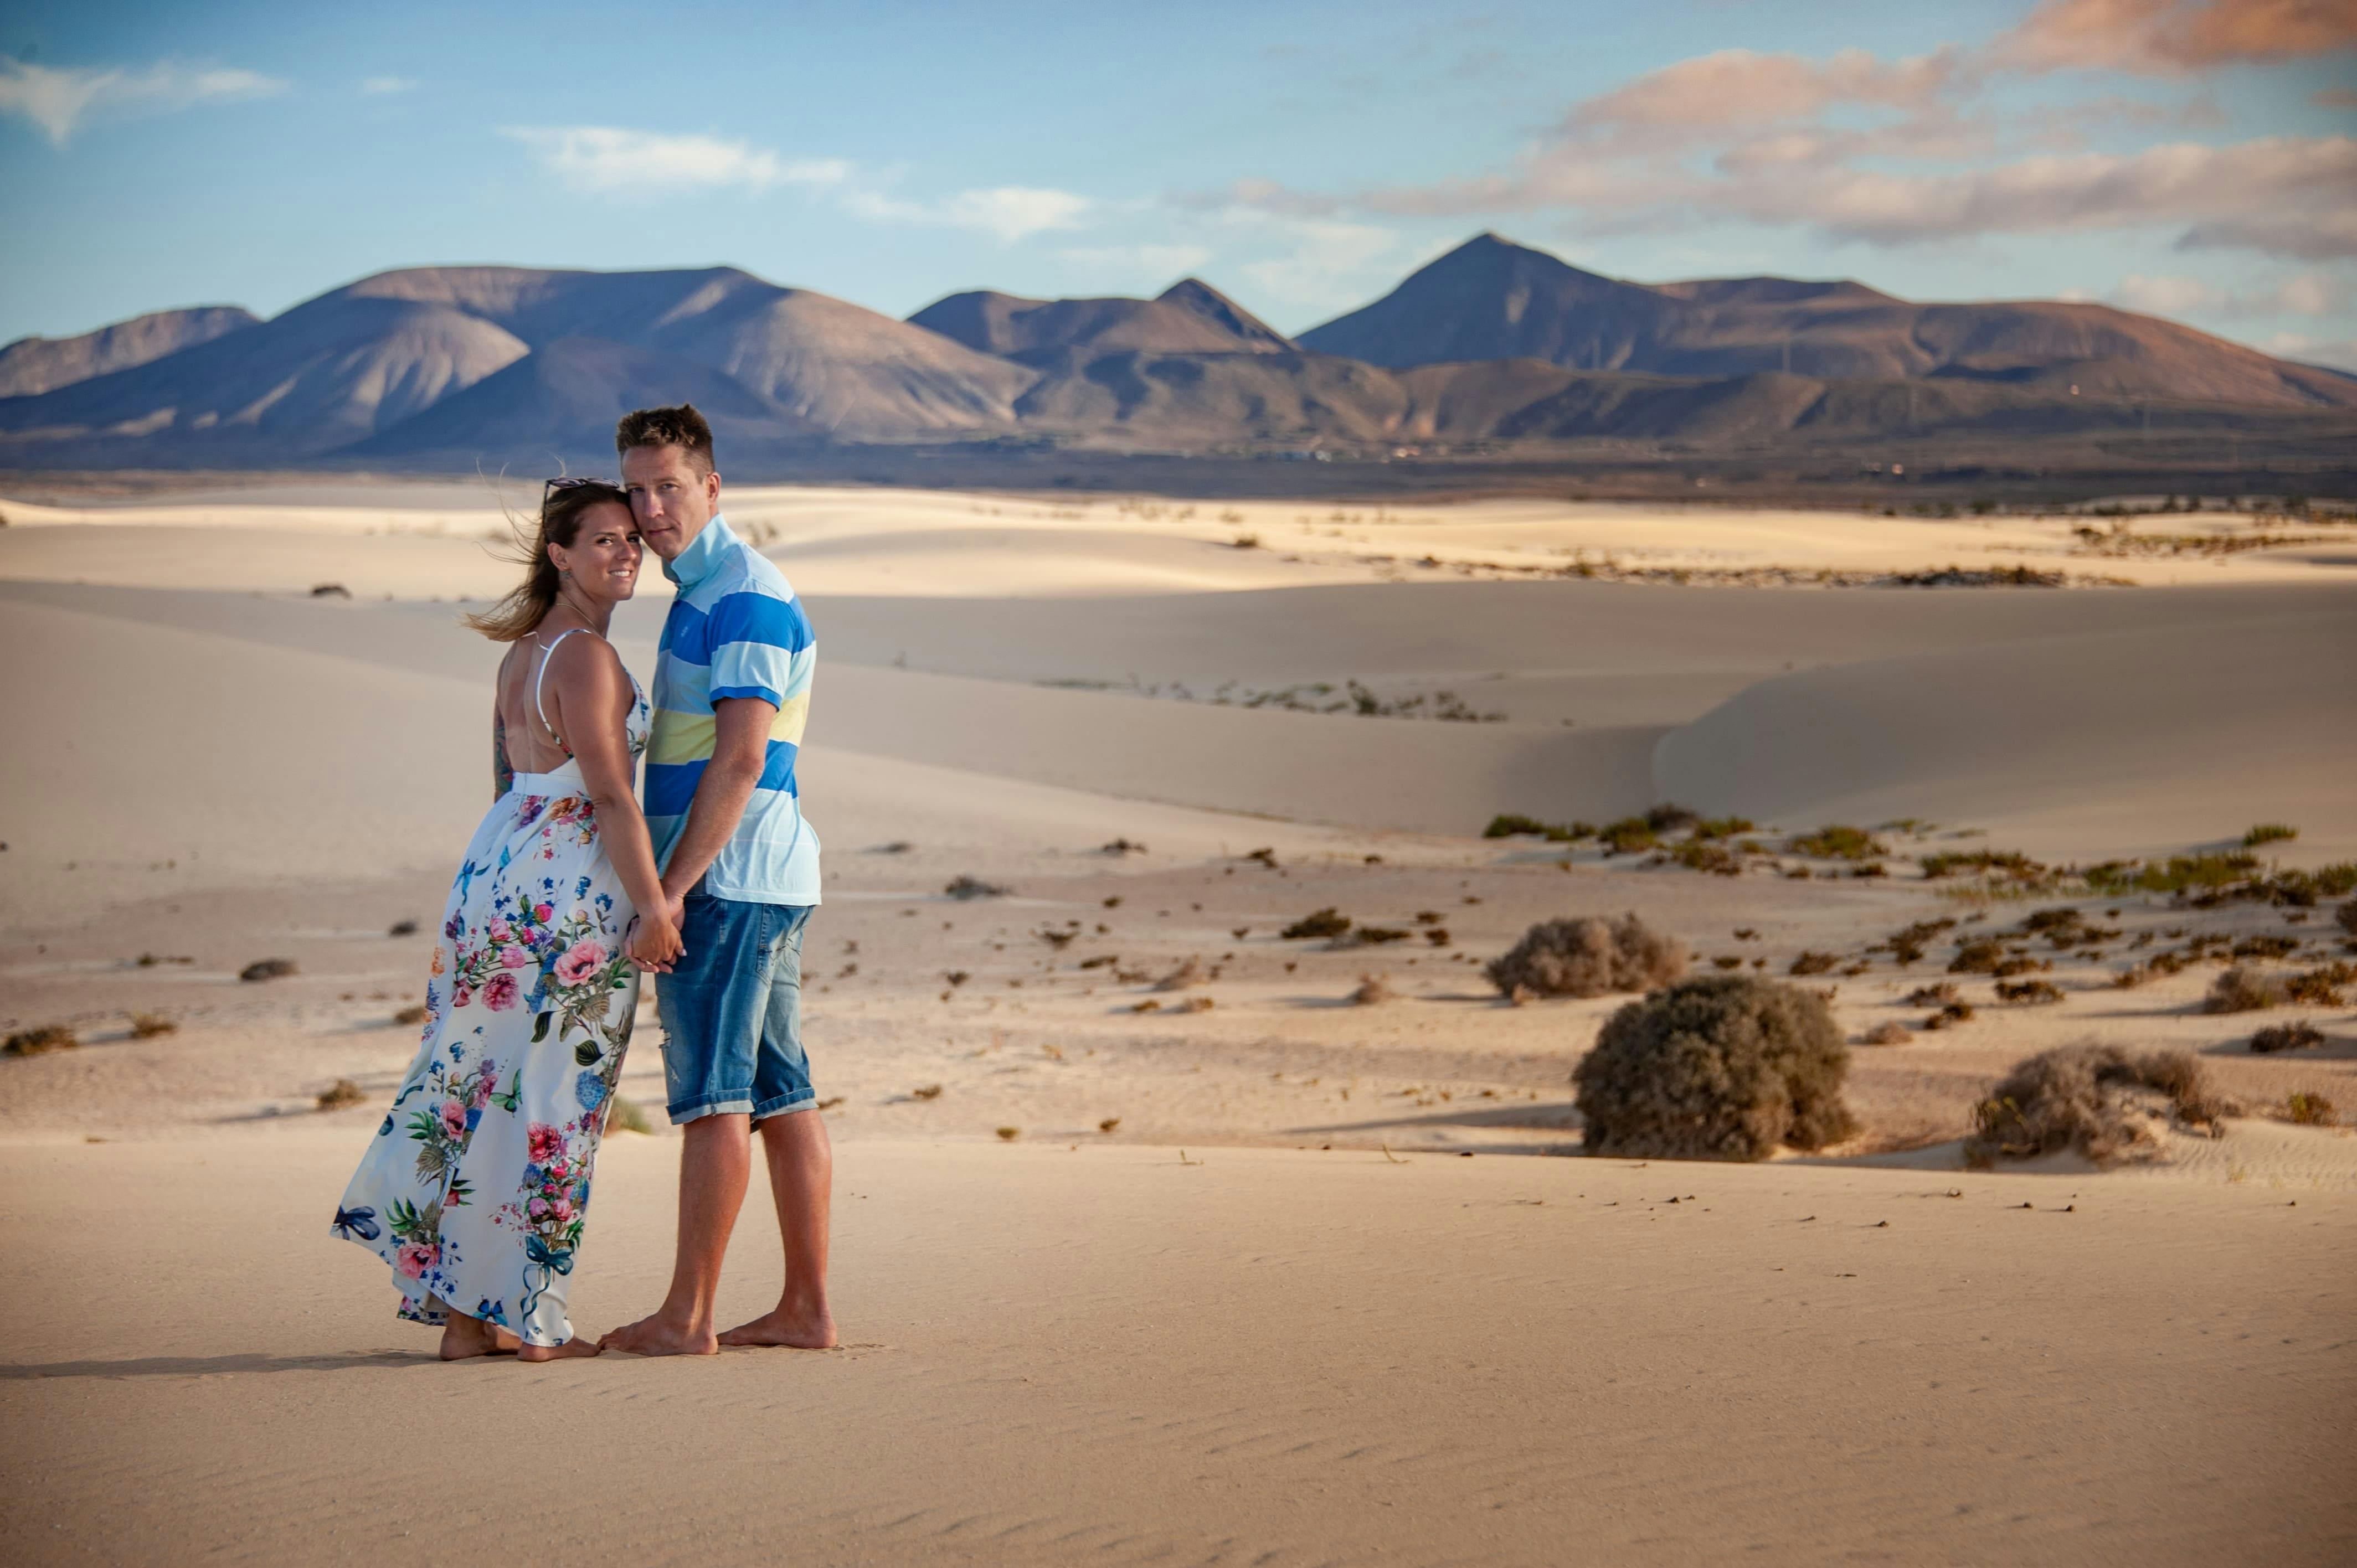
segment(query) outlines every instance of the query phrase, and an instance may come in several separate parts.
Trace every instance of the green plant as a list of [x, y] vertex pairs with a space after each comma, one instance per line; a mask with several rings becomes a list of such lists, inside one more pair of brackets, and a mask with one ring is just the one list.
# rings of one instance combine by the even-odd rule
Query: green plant
[[1945, 852], [1918, 857], [1927, 879], [1937, 879], [1969, 872], [1978, 872], [2007, 879], [2028, 881], [2043, 877], [2050, 868], [2017, 851], [1979, 850], [1965, 852]]
[[1706, 819], [1694, 823], [1693, 835], [1695, 839], [1720, 840], [1752, 832], [1756, 825], [1749, 819], [1735, 815]]
[[1654, 847], [1658, 842], [1657, 831], [1642, 817], [1630, 817], [1611, 823], [1599, 830], [1599, 836], [1609, 854], [1634, 853]]
[[1695, 871], [1729, 876], [1740, 875], [1743, 868], [1741, 858], [1722, 844], [1696, 836], [1674, 846], [1665, 852], [1673, 862]]
[[2246, 849], [2270, 843], [2295, 840], [2298, 835], [2298, 828], [2284, 823], [2272, 822], [2256, 824], [2249, 828], [2243, 836], [2242, 843]]
[[1813, 993], [1781, 983], [1736, 976], [1708, 976], [1683, 982], [1621, 1008], [1608, 1022], [1573, 1075], [1588, 1153], [1652, 1158], [1764, 1159], [1781, 1146], [1816, 1150], [1850, 1136], [1857, 1124], [1840, 1098], [1849, 1054], [1828, 1008]]
[[1654, 930], [1632, 912], [1616, 922], [1594, 917], [1549, 920], [1532, 926], [1511, 950], [1487, 964], [1484, 972], [1501, 994], [1512, 995], [1518, 989], [1535, 995], [1589, 996], [1645, 989], [1676, 981], [1686, 970], [1690, 958], [1684, 943], [1675, 937]]
[[1824, 826], [1813, 832], [1790, 838], [1786, 846], [1788, 852], [1817, 858], [1833, 858], [1861, 861], [1886, 856], [1891, 853], [1888, 847], [1863, 830], [1850, 826], [1835, 824]]

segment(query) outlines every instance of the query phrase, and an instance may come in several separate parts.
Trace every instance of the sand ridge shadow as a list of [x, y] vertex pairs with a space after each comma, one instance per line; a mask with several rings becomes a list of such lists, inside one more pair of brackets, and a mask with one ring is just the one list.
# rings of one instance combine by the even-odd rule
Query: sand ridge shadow
[[303, 1371], [333, 1371], [365, 1369], [439, 1366], [444, 1364], [433, 1351], [373, 1350], [311, 1355], [276, 1355], [262, 1352], [205, 1357], [155, 1357], [41, 1363], [0, 1364], [0, 1380], [27, 1380], [52, 1378], [204, 1377], [229, 1374]]

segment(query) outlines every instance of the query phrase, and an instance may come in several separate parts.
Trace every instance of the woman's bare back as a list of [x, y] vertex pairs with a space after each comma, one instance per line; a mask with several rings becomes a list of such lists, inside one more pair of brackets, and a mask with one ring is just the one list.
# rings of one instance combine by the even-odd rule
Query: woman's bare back
[[[567, 659], [614, 658], [609, 645], [587, 628], [536, 631], [511, 645], [500, 666], [496, 683], [496, 719], [502, 750], [511, 773], [549, 773], [564, 766], [576, 749], [565, 728], [580, 718], [564, 714], [557, 689], [559, 672]], [[626, 691], [614, 714], [601, 716], [619, 733], [627, 722], [630, 701]], [[597, 722], [601, 715], [589, 715], [590, 722]]]

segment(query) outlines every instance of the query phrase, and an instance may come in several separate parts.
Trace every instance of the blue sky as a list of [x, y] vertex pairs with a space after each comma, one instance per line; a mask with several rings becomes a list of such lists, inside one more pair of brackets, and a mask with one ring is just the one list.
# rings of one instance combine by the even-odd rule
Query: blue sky
[[266, 315], [352, 278], [395, 266], [469, 262], [619, 268], [726, 263], [901, 316], [963, 287], [1049, 295], [1150, 292], [1196, 273], [1288, 331], [1358, 306], [1470, 233], [1489, 227], [1593, 269], [1642, 280], [1758, 273], [1853, 277], [1913, 298], [2083, 297], [2154, 312], [2297, 357], [2357, 368], [2357, 6], [2341, 0], [1954, 0], [1900, 6], [1840, 0], [1501, 3], [1000, 4], [451, 5], [79, 3], [11, 5], [0, 17], [0, 338], [72, 333], [162, 306], [237, 302]]

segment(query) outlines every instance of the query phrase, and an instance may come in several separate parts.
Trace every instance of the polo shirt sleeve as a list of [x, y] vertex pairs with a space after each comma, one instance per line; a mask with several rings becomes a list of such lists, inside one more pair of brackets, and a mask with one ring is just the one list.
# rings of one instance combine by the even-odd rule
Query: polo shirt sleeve
[[740, 592], [726, 596], [714, 605], [709, 614], [710, 680], [708, 697], [714, 703], [731, 698], [757, 698], [782, 709], [794, 684], [795, 657], [814, 646], [813, 631], [798, 601], [753, 592]]

